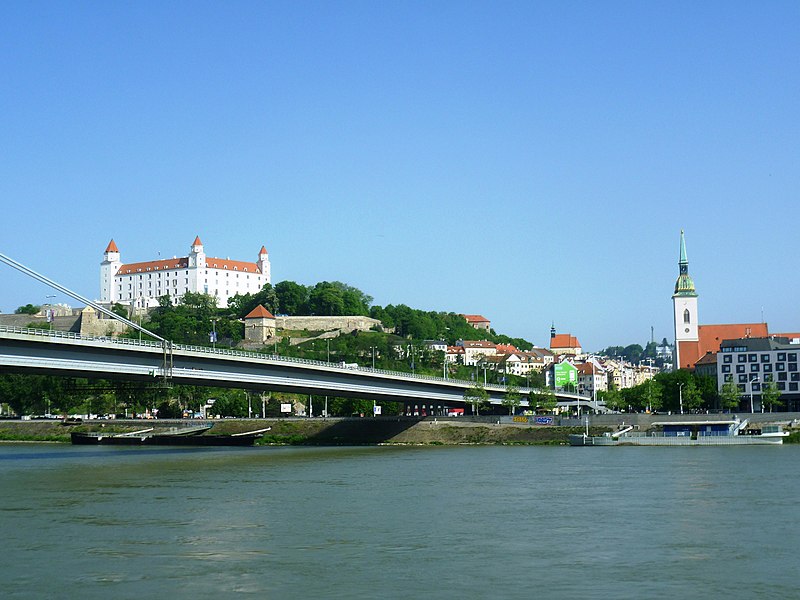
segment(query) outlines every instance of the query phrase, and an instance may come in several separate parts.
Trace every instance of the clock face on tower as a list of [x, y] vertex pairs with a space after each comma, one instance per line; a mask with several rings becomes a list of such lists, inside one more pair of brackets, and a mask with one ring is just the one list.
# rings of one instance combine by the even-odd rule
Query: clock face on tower
[[685, 328], [685, 333], [689, 333], [690, 331], [690, 329], [689, 328]]

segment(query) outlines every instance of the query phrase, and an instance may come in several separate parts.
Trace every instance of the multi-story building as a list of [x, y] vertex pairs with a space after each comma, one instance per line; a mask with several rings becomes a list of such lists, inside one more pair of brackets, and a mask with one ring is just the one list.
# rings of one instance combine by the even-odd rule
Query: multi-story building
[[754, 398], [756, 411], [760, 408], [761, 401], [760, 394], [764, 383], [774, 382], [781, 394], [781, 400], [788, 410], [800, 410], [800, 373], [798, 357], [800, 356], [800, 343], [791, 343], [790, 337], [770, 337], [724, 340], [716, 356], [717, 361], [718, 388], [721, 392], [724, 383], [733, 382], [737, 384], [741, 393]]
[[188, 256], [123, 264], [119, 250], [113, 239], [107, 246], [100, 269], [100, 302], [105, 303], [127, 303], [136, 309], [157, 306], [161, 297], [168, 296], [174, 304], [187, 292], [210, 294], [216, 298], [218, 306], [225, 307], [231, 297], [237, 294], [256, 293], [267, 283], [271, 282], [269, 256], [264, 246], [259, 250], [257, 262], [250, 262], [210, 257], [205, 254], [203, 245], [198, 236], [191, 246]]

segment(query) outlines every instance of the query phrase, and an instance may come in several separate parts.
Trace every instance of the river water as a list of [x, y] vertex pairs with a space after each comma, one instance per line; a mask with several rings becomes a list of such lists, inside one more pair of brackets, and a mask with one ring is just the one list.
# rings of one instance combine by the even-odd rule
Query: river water
[[800, 447], [660, 448], [480, 447], [424, 447], [181, 449], [78, 447], [37, 444], [1, 444], [0, 449], [0, 587], [4, 598], [325, 598], [782, 598], [798, 598], [799, 521], [796, 514], [800, 485], [797, 475]]

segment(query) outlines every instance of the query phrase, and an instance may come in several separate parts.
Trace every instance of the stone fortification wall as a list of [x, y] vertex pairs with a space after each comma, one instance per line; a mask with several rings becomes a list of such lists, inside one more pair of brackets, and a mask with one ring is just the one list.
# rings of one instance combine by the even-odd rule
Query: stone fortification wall
[[382, 330], [381, 323], [379, 320], [363, 316], [285, 316], [281, 317], [276, 317], [276, 325], [278, 330], [288, 330], [297, 331], [301, 330], [316, 331], [329, 331], [338, 330], [347, 332], [356, 331], [368, 331], [374, 328]]

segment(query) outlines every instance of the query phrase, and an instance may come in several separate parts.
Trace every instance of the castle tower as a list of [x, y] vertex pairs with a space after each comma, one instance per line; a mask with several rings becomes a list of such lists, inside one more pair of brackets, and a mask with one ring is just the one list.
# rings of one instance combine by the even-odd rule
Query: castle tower
[[113, 239], [112, 239], [104, 252], [104, 257], [100, 267], [100, 276], [101, 288], [100, 301], [110, 303], [118, 301], [118, 296], [114, 283], [114, 277], [122, 264], [119, 250]]
[[259, 252], [259, 259], [257, 265], [263, 276], [263, 283], [271, 283], [271, 274], [270, 270], [271, 268], [268, 253], [264, 245]]
[[675, 340], [675, 362], [676, 368], [680, 368], [681, 363], [680, 356], [680, 347], [682, 342], [699, 342], [698, 323], [698, 298], [693, 281], [689, 274], [688, 263], [683, 229], [681, 230], [679, 264], [679, 274], [676, 282], [673, 297]]
[[189, 262], [189, 268], [204, 268], [205, 256], [203, 245], [198, 235], [194, 241], [191, 246], [188, 258]]

